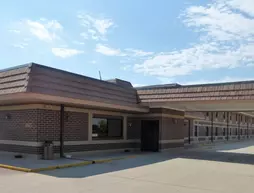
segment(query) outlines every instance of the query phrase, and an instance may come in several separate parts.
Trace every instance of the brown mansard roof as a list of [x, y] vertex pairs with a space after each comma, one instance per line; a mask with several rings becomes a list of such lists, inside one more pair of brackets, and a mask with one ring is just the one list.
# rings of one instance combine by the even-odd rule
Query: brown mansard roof
[[153, 102], [188, 101], [221, 100], [247, 100], [254, 99], [254, 81], [242, 81], [240, 82], [234, 82], [222, 83], [210, 84], [188, 85], [171, 84], [163, 85], [157, 85], [137, 88], [139, 96], [142, 102]]
[[125, 106], [139, 107], [141, 102], [161, 102], [184, 101], [226, 100], [250, 100], [254, 99], [254, 81], [233, 82], [212, 84], [186, 85], [172, 84], [148, 86], [145, 87], [133, 88], [130, 82], [116, 79], [105, 81], [92, 78], [64, 71], [41, 65], [33, 63], [18, 66], [0, 71], [0, 96], [17, 93], [36, 93], [48, 95], [59, 96], [70, 98], [95, 101]]
[[58, 96], [77, 99], [95, 101], [102, 102], [114, 105], [114, 104], [118, 105], [138, 107], [140, 102], [136, 89], [134, 89], [130, 83], [116, 79], [108, 81], [104, 81], [68, 72], [37, 64], [32, 63], [5, 69], [0, 71], [0, 96], [17, 93], [36, 93], [48, 95]]

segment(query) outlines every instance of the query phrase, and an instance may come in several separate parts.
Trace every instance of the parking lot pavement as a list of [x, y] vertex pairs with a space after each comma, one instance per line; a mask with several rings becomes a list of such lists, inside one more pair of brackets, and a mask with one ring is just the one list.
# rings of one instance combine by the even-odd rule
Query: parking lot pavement
[[120, 160], [108, 163], [44, 172], [39, 174], [31, 173], [23, 173], [0, 169], [0, 187], [1, 193], [20, 192], [18, 193], [36, 192], [40, 193], [49, 192], [59, 192], [63, 193], [76, 192], [86, 192], [97, 193], [104, 192], [139, 193], [141, 192], [152, 193], [156, 192], [161, 193], [167, 192], [194, 193], [210, 193], [214, 192], [223, 193], [253, 193], [254, 187], [254, 166], [252, 153], [254, 145], [253, 141], [239, 143], [234, 144], [221, 144], [207, 149], [203, 148], [173, 152], [156, 153], [137, 157], [132, 159]]

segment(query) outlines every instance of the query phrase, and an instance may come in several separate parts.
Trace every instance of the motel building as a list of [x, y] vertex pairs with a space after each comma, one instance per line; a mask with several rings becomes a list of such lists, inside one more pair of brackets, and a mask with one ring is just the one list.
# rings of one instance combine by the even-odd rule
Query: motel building
[[32, 63], [0, 71], [0, 151], [4, 152], [35, 156], [39, 158], [43, 157], [44, 142], [52, 143], [55, 156], [71, 155], [88, 152], [119, 151], [161, 151], [172, 148], [177, 148], [199, 143], [212, 143], [228, 141], [250, 140], [254, 134], [254, 94], [254, 81], [196, 85], [184, 85], [174, 84], [147, 86], [138, 88], [134, 88], [131, 83], [123, 80], [116, 79], [105, 81], [92, 78], [33, 63]]

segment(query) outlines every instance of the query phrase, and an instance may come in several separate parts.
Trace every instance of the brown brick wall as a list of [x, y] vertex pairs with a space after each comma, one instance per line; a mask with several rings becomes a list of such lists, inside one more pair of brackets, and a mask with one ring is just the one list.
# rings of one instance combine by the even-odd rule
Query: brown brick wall
[[161, 140], [179, 139], [184, 139], [184, 119], [180, 119], [172, 118], [162, 117], [161, 135]]
[[183, 128], [184, 132], [184, 136], [186, 139], [189, 135], [189, 129], [190, 131], [190, 136], [192, 136], [192, 120], [190, 119], [184, 119], [184, 123]]
[[[10, 140], [25, 141], [44, 142], [45, 140], [56, 141], [60, 141], [60, 112], [56, 110], [32, 109], [28, 109], [26, 110], [16, 110], [0, 111], [0, 140]], [[64, 131], [65, 135], [64, 140], [69, 141], [86, 141], [88, 138], [88, 114], [79, 112], [66, 112], [65, 123], [65, 129]], [[0, 150], [5, 151], [11, 151], [25, 153], [29, 153], [33, 154], [37, 152], [42, 153], [42, 147], [34, 147], [15, 145], [0, 144]], [[55, 147], [55, 152], [59, 152], [59, 147]], [[8, 114], [9, 119], [5, 118]]]
[[[161, 130], [161, 117], [128, 117], [127, 120], [127, 139], [140, 139], [141, 135], [142, 120], [159, 120], [159, 130]], [[131, 127], [130, 128], [129, 123], [131, 123]]]
[[[64, 133], [64, 140], [69, 141], [77, 141], [88, 140], [88, 115], [87, 113], [77, 112], [65, 112]], [[60, 140], [60, 112], [55, 110], [38, 110], [38, 141], [43, 141], [47, 140], [58, 141]]]
[[132, 117], [128, 117], [127, 120], [127, 139], [140, 139], [141, 135], [141, 119], [139, 118]]
[[88, 113], [76, 112], [65, 112], [65, 113], [67, 117], [65, 117], [65, 123], [64, 136], [64, 140], [69, 141], [84, 141], [88, 140]]
[[38, 141], [41, 142], [42, 142], [46, 140], [55, 141], [59, 141], [60, 137], [60, 111], [54, 110], [45, 110], [42, 109], [38, 110]]
[[[0, 111], [0, 140], [10, 140], [29, 141], [37, 141], [37, 123], [38, 119], [37, 114], [38, 110], [34, 109], [35, 110], [24, 110]], [[7, 114], [9, 117], [9, 119], [6, 118]]]

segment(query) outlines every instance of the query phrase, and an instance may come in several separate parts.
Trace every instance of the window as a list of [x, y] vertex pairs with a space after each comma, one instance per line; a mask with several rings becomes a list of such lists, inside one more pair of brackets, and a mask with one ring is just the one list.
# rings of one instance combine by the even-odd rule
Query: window
[[236, 123], [238, 120], [238, 115], [236, 113]]
[[235, 135], [238, 135], [238, 130], [239, 129], [235, 128]]
[[209, 136], [209, 127], [207, 125], [206, 130], [206, 136]]
[[225, 114], [227, 113], [223, 112], [223, 116], [224, 120], [226, 116]]
[[196, 138], [198, 135], [198, 126], [195, 126], [194, 135]]
[[218, 116], [218, 112], [217, 111], [215, 115], [217, 119]]
[[93, 117], [93, 123], [92, 130], [93, 128], [92, 138], [94, 139], [117, 139], [122, 138], [123, 134], [123, 121], [122, 117], [112, 117], [100, 116], [97, 116]]
[[231, 128], [229, 128], [229, 134], [231, 137]]
[[231, 122], [232, 118], [231, 113], [229, 113], [229, 119]]
[[242, 127], [240, 130], [240, 135], [242, 135]]
[[216, 127], [215, 130], [215, 136], [218, 136], [218, 127]]

